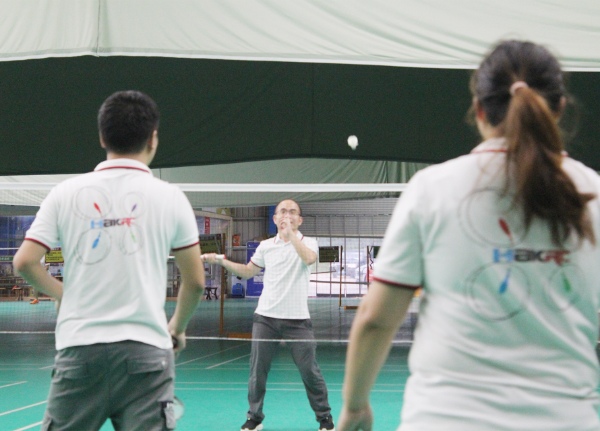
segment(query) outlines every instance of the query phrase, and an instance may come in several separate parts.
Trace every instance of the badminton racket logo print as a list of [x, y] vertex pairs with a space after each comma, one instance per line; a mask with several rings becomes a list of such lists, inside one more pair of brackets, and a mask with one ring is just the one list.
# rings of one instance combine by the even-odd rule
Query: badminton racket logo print
[[[123, 255], [129, 255], [135, 253], [143, 247], [143, 236], [136, 222], [142, 216], [144, 207], [142, 195], [134, 192], [127, 194], [120, 198], [116, 209], [106, 192], [96, 187], [91, 187], [80, 190], [77, 194], [75, 200], [75, 213], [86, 222], [89, 228], [82, 233], [77, 241], [76, 254], [78, 260], [85, 264], [95, 264], [105, 259], [113, 247], [117, 247]], [[112, 213], [118, 213], [114, 217]]]
[[[503, 280], [499, 288], [499, 294], [504, 294], [508, 287], [511, 272], [511, 268], [509, 267]], [[509, 227], [507, 222], [503, 218], [499, 218], [498, 221], [501, 228], [504, 233], [508, 236], [509, 240], [513, 243], [512, 235]]]
[[554, 270], [542, 272], [550, 275], [543, 283], [544, 287], [541, 291], [545, 305], [555, 310], [565, 311], [579, 299], [579, 292], [573, 287], [581, 284], [582, 273], [577, 266], [570, 263], [568, 258], [571, 251], [561, 249], [537, 250], [519, 246], [522, 242], [526, 231], [522, 223], [522, 215], [512, 206], [512, 202], [502, 194], [502, 190], [484, 189], [471, 193], [460, 206], [459, 213], [462, 228], [471, 239], [491, 252], [491, 259], [489, 263], [476, 268], [465, 280], [467, 302], [479, 315], [488, 320], [499, 321], [509, 319], [526, 310], [531, 299], [533, 285], [540, 281], [531, 274], [526, 265], [538, 264], [554, 266]]

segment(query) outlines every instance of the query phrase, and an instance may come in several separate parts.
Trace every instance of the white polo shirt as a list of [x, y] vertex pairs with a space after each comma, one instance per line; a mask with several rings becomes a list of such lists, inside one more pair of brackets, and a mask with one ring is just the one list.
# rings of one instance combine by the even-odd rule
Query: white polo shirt
[[[286, 242], [278, 236], [261, 242], [251, 258], [253, 264], [264, 269], [263, 290], [259, 299], [256, 313], [268, 317], [284, 319], [310, 319], [307, 302], [310, 279], [310, 268], [302, 261], [291, 242]], [[305, 237], [298, 231], [297, 236], [301, 239], [302, 243], [318, 254], [318, 244], [315, 238]]]
[[[561, 249], [552, 243], [545, 224], [535, 220], [527, 233], [523, 226], [521, 213], [511, 205], [510, 197], [502, 197], [505, 153], [504, 139], [492, 139], [481, 144], [468, 155], [425, 169], [415, 175], [396, 206], [377, 259], [375, 279], [401, 285], [424, 286], [415, 338], [409, 357], [410, 376], [407, 383], [400, 431], [540, 430], [600, 430], [597, 411], [599, 374], [595, 349], [598, 339], [600, 296], [600, 248], [587, 242], [578, 248], [573, 243]], [[600, 197], [600, 180], [597, 173], [566, 156], [562, 165], [581, 192], [591, 192]], [[588, 204], [597, 240], [600, 245], [600, 222], [599, 199]]]
[[189, 247], [199, 243], [197, 223], [191, 205], [180, 189], [152, 176], [151, 170], [143, 163], [129, 159], [117, 159], [100, 163], [94, 171], [65, 181], [56, 186], [43, 202], [25, 238], [39, 243], [49, 249], [60, 246], [65, 260], [63, 277], [64, 294], [56, 326], [56, 350], [67, 347], [132, 340], [163, 348], [173, 348], [164, 309], [167, 278], [167, 261], [170, 251]]

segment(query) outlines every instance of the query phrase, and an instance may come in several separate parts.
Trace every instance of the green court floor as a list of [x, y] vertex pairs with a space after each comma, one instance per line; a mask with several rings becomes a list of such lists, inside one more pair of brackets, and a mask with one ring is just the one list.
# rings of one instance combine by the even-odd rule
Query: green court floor
[[[186, 413], [178, 424], [177, 431], [206, 431], [239, 430], [244, 421], [247, 408], [247, 387], [250, 347], [249, 340], [223, 338], [219, 328], [220, 301], [202, 301], [188, 329], [188, 347], [177, 359], [176, 393], [186, 404]], [[0, 302], [0, 431], [39, 430], [45, 408], [54, 354], [54, 336], [55, 314], [53, 302], [45, 301], [33, 306], [23, 302]], [[328, 386], [334, 420], [339, 416], [347, 337], [356, 310], [346, 308], [335, 298], [310, 298], [309, 304], [315, 335], [318, 341], [317, 354], [319, 363]], [[291, 358], [287, 346], [283, 344], [270, 372], [264, 410], [265, 414], [264, 431], [315, 431], [318, 426], [308, 402], [299, 374]], [[400, 345], [394, 347], [373, 391], [372, 399], [376, 417], [376, 430], [392, 430], [397, 428], [407, 370], [406, 359], [408, 348]], [[253, 312], [256, 306], [256, 299], [230, 299], [225, 302], [224, 332], [241, 334], [250, 332]], [[413, 323], [409, 317], [403, 337], [409, 337]], [[175, 303], [168, 303], [166, 308], [167, 316], [171, 314]], [[107, 422], [101, 431], [113, 430], [112, 426]]]
[[[187, 411], [176, 427], [180, 431], [238, 431], [245, 419], [250, 341], [246, 339], [228, 339], [223, 336], [219, 323], [219, 301], [202, 301], [188, 329], [188, 347], [177, 359], [176, 393], [185, 403]], [[45, 408], [54, 354], [54, 332], [55, 316], [54, 305], [48, 301], [32, 306], [25, 302], [12, 302], [0, 301], [0, 431], [39, 430]], [[318, 341], [317, 354], [319, 363], [328, 386], [334, 420], [339, 416], [347, 337], [356, 311], [339, 305], [339, 298], [310, 298], [309, 304], [315, 335]], [[264, 431], [315, 431], [318, 425], [309, 406], [299, 374], [284, 342], [273, 365], [269, 378], [264, 410], [265, 414]], [[396, 342], [374, 388], [371, 398], [375, 416], [375, 431], [394, 431], [398, 427], [405, 382], [408, 375], [407, 365], [408, 345], [417, 319], [416, 315], [411, 313], [396, 336]], [[223, 321], [225, 332], [243, 334], [250, 331], [253, 312], [256, 306], [256, 299], [227, 300]], [[173, 311], [174, 303], [168, 303], [166, 309], [167, 316]], [[108, 422], [101, 431], [113, 430]]]
[[[176, 392], [186, 405], [186, 412], [176, 428], [181, 431], [202, 430], [212, 431], [229, 430], [238, 430], [244, 421], [247, 408], [246, 399], [250, 342], [243, 340], [191, 340], [188, 348], [178, 357]], [[0, 339], [0, 431], [38, 430], [44, 412], [54, 352], [54, 337], [50, 334], [1, 334]], [[264, 431], [315, 431], [318, 425], [308, 403], [301, 380], [285, 344], [281, 349], [270, 373], [264, 411], [266, 415], [264, 426]], [[376, 430], [394, 430], [398, 424], [404, 385], [407, 376], [406, 357], [407, 347], [394, 347], [374, 389], [372, 399], [376, 417]], [[336, 420], [341, 406], [341, 392], [346, 344], [320, 342], [318, 346], [318, 359], [328, 386], [333, 413]], [[113, 430], [112, 426], [107, 422], [101, 431]]]

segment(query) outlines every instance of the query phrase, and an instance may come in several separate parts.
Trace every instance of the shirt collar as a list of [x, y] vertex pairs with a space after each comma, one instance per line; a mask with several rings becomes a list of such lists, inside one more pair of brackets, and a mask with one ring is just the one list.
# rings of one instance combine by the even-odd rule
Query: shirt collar
[[[278, 233], [275, 238], [274, 241], [276, 243], [280, 242], [278, 241], [283, 241], [283, 239], [281, 239], [279, 233]], [[300, 239], [304, 238], [303, 237], [303, 233], [302, 235], [300, 231], [297, 231], [296, 236]]]
[[[502, 152], [506, 153], [507, 149], [506, 139], [503, 137], [499, 137], [497, 138], [492, 138], [488, 139], [481, 143], [472, 150], [471, 149], [471, 154], [477, 153], [490, 152], [495, 153]], [[561, 153], [563, 157], [567, 157], [568, 153], [564, 149]]]
[[506, 140], [503, 136], [498, 138], [493, 138], [486, 140], [475, 147], [470, 153], [493, 152], [506, 152], [507, 150]]
[[123, 158], [118, 158], [104, 161], [96, 166], [95, 171], [99, 171], [111, 169], [130, 169], [142, 171], [148, 173], [152, 175], [152, 172], [148, 166], [141, 162], [133, 159]]

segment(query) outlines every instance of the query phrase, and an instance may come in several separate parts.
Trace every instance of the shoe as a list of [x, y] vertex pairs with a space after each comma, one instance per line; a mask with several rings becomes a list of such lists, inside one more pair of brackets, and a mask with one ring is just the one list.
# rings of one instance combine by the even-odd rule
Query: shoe
[[35, 299], [30, 300], [30, 304], [38, 304], [39, 302], [39, 300], [34, 298]]
[[247, 418], [246, 422], [243, 424], [240, 431], [258, 431], [263, 429], [261, 422], [256, 421], [250, 418]]
[[330, 414], [328, 417], [320, 420], [320, 424], [319, 431], [335, 431], [335, 428], [332, 417]]

